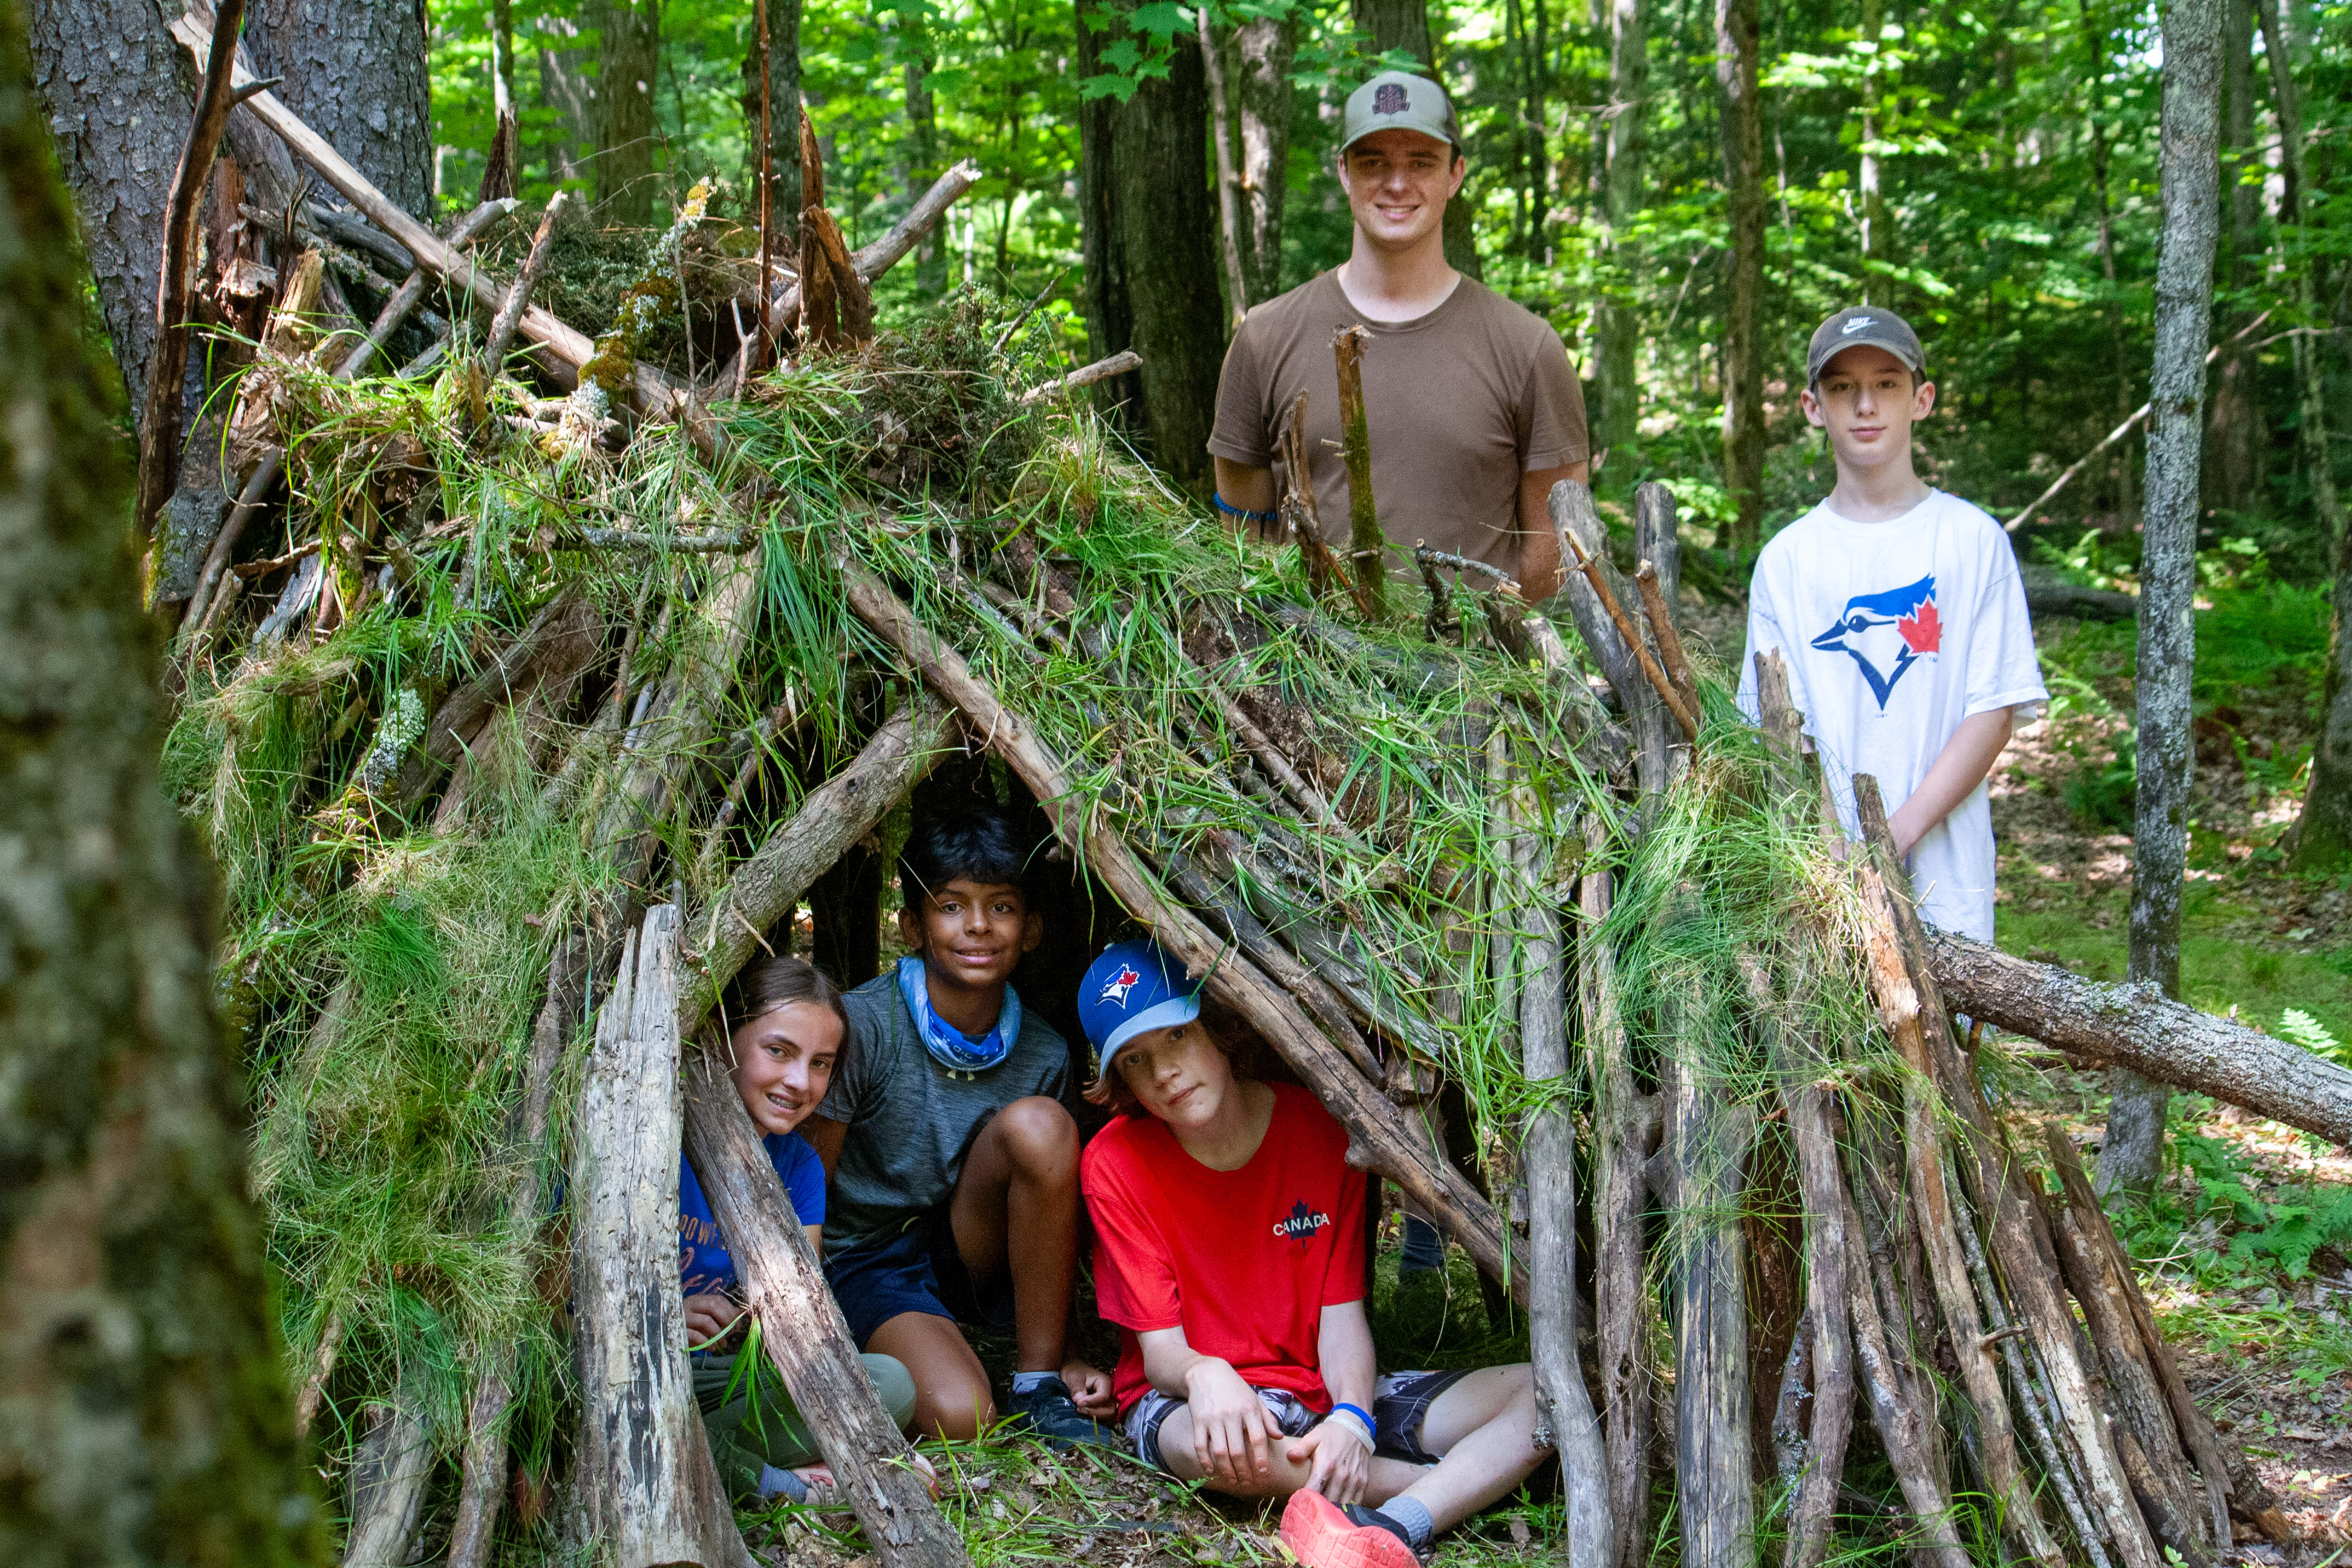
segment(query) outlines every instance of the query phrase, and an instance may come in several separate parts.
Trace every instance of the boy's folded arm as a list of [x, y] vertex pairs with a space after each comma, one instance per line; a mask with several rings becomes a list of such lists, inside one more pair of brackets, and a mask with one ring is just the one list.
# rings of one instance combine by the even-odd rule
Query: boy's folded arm
[[819, 1157], [828, 1181], [832, 1178], [848, 1130], [847, 1123], [812, 1112], [798, 1129], [801, 1137], [814, 1148]]
[[1986, 778], [2011, 736], [2013, 708], [2000, 707], [1970, 715], [1957, 727], [1911, 795], [1889, 814], [1888, 824], [1898, 855], [1906, 855]]

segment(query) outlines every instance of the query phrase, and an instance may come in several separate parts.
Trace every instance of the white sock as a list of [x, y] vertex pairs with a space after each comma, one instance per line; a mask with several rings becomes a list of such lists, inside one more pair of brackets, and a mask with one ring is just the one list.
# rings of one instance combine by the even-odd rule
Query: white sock
[[1016, 1395], [1024, 1394], [1034, 1391], [1047, 1380], [1057, 1378], [1058, 1374], [1051, 1371], [1015, 1372], [1012, 1378], [1012, 1392]]

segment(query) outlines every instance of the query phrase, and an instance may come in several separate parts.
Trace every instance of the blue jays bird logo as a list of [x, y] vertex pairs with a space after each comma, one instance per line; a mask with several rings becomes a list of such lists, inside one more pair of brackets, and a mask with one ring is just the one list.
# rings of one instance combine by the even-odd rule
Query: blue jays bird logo
[[1919, 658], [1936, 655], [1940, 648], [1940, 622], [1937, 607], [1935, 580], [1932, 574], [1906, 587], [1850, 598], [1839, 618], [1810, 645], [1819, 650], [1846, 653], [1853, 658], [1883, 711], [1896, 682]]
[[1139, 973], [1130, 966], [1122, 966], [1118, 974], [1106, 984], [1098, 1000], [1125, 1005], [1129, 994], [1141, 980]]

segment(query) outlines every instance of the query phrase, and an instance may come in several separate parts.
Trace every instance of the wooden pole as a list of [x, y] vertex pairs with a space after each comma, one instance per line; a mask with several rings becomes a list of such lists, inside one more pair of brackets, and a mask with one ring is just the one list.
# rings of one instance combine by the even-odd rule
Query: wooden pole
[[231, 105], [236, 36], [242, 21], [245, 0], [220, 0], [213, 37], [206, 53], [195, 114], [166, 200], [163, 241], [158, 276], [157, 339], [149, 364], [142, 415], [139, 422], [139, 456], [134, 521], [143, 538], [177, 484], [183, 404], [191, 331], [189, 275], [194, 266], [198, 214]]
[[[429, 289], [432, 279], [426, 268], [415, 268], [385, 302], [362, 342], [352, 349], [334, 372], [338, 380], [351, 380], [362, 374], [373, 358], [417, 306]], [[485, 201], [461, 219], [449, 235], [447, 243], [454, 248], [469, 243], [493, 222], [511, 213], [518, 204], [511, 196]]]
[[1333, 340], [1339, 387], [1344, 461], [1349, 488], [1350, 572], [1360, 606], [1368, 619], [1376, 621], [1385, 616], [1387, 583], [1386, 538], [1379, 520], [1373, 487], [1368, 421], [1363, 398], [1361, 356], [1370, 339], [1363, 326], [1356, 325], [1339, 329]]
[[1196, 9], [1198, 38], [1205, 72], [1205, 82], [1212, 112], [1223, 243], [1231, 323], [1237, 330], [1248, 309], [1247, 292], [1241, 258], [1236, 191], [1237, 184], [1233, 150], [1230, 104], [1226, 89], [1223, 58], [1211, 33], [1209, 7], [1202, 6]]
[[551, 237], [568, 193], [558, 191], [551, 197], [537, 229], [524, 264], [499, 306], [486, 342], [484, 358], [493, 375], [497, 374], [514, 336], [532, 290], [546, 264]]
[[614, 1568], [692, 1563], [704, 1568], [751, 1568], [752, 1560], [737, 1530], [701, 1425], [688, 1363], [677, 1250], [682, 1112], [677, 971], [681, 920], [675, 905], [661, 905], [625, 939], [614, 984], [602, 1006], [572, 1136], [568, 1201], [572, 1227], [573, 1328], [583, 1406], [574, 1460], [574, 1492], [584, 1537], [596, 1540]]
[[761, 1345], [863, 1528], [883, 1568], [952, 1568], [968, 1561], [961, 1540], [943, 1521], [901, 1436], [867, 1378], [845, 1323], [760, 1138], [717, 1050], [702, 1050], [686, 1074], [687, 1152], [747, 1291], [746, 1307], [760, 1323]]

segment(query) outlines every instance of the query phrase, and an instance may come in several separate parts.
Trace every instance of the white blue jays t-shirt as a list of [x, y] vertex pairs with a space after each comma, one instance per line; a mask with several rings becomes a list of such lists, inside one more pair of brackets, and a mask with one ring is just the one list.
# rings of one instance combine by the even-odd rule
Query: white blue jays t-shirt
[[[1857, 773], [1874, 775], [1890, 814], [1909, 798], [1962, 721], [1976, 714], [2046, 700], [2021, 583], [2011, 544], [1998, 524], [1979, 509], [1944, 492], [1933, 491], [1911, 511], [1885, 522], [1855, 523], [1822, 504], [1765, 544], [1754, 573], [1739, 699], [1743, 711], [1756, 713], [1755, 656], [1777, 648], [1789, 670], [1792, 700], [1803, 714], [1849, 832], [1857, 828], [1851, 778]], [[1921, 917], [1931, 924], [1989, 942], [1993, 936], [1995, 866], [1988, 787], [1980, 783], [1911, 852], [1909, 870]]]

